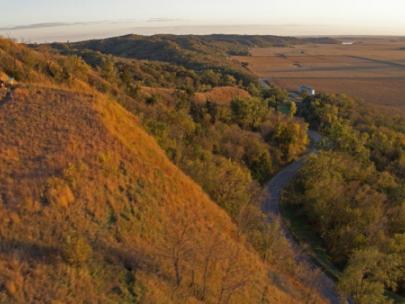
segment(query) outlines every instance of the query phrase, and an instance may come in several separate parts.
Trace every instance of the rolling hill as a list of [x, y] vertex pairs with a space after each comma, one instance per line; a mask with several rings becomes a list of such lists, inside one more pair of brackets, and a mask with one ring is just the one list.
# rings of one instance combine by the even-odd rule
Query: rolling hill
[[250, 47], [287, 46], [302, 43], [311, 43], [315, 42], [323, 44], [332, 44], [338, 42], [330, 38], [300, 38], [271, 36], [217, 35], [198, 36], [194, 35], [164, 35], [144, 36], [131, 34], [126, 36], [64, 44], [62, 43], [55, 43], [50, 46], [55, 49], [65, 54], [75, 54], [81, 56], [90, 64], [91, 60], [88, 56], [83, 56], [91, 51], [116, 56], [122, 58], [163, 62], [180, 66], [201, 73], [208, 70], [213, 70], [219, 73], [233, 77], [247, 87], [251, 82], [256, 82], [256, 78], [238, 63], [227, 60], [231, 55], [248, 55]]
[[74, 57], [66, 57], [43, 51], [36, 51], [3, 39], [0, 44], [0, 72], [15, 76], [19, 81], [10, 98], [0, 100], [0, 272], [0, 303], [269, 303], [303, 303], [309, 297], [318, 304], [323, 302], [316, 292], [303, 284], [297, 277], [283, 273], [261, 258], [238, 230], [235, 224], [224, 210], [214, 203], [194, 181], [173, 164], [151, 136], [146, 133], [136, 117], [119, 105], [111, 95], [102, 94], [106, 89], [124, 95], [94, 70]]

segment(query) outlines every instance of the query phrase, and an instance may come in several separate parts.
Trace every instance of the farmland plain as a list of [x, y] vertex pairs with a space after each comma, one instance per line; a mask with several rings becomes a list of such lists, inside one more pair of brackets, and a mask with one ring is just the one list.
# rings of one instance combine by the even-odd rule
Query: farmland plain
[[297, 90], [299, 86], [304, 84], [312, 86], [318, 91], [333, 93], [343, 93], [356, 97], [390, 111], [405, 115], [405, 38], [385, 37], [374, 38], [368, 37], [339, 37], [340, 44], [307, 44], [266, 48], [254, 48], [250, 50], [250, 56], [237, 56], [232, 58], [243, 63], [251, 71], [263, 78], [291, 91]]

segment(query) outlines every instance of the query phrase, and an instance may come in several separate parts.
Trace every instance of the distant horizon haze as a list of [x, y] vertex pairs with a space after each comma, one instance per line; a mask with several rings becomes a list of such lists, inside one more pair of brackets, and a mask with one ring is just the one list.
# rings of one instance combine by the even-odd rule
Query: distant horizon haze
[[1, 7], [0, 16], [0, 35], [20, 40], [34, 42], [73, 41], [96, 38], [102, 38], [132, 33], [137, 34], [150, 35], [159, 33], [166, 34], [261, 34], [289, 36], [376, 35], [405, 36], [405, 0], [343, 0], [337, 1], [323, 0], [249, 0], [209, 0], [194, 2], [183, 0], [122, 0], [118, 1], [108, 0], [16, 0], [10, 1], [0, 0]]
[[314, 37], [321, 36], [339, 36], [343, 37], [356, 36], [384, 36], [405, 37], [405, 33], [400, 32], [396, 32], [389, 28], [381, 29], [373, 33], [369, 33], [362, 27], [357, 28], [340, 26], [336, 27], [329, 25], [318, 24], [310, 25], [289, 24], [249, 25], [240, 24], [228, 25], [205, 25], [201, 24], [177, 25], [171, 25], [163, 21], [158, 26], [154, 24], [142, 24], [135, 22], [99, 21], [101, 22], [50, 23], [43, 23], [15, 26], [7, 28], [0, 28], [0, 36], [27, 43], [40, 43], [63, 42], [69, 41], [73, 42], [94, 39], [100, 39], [130, 34], [147, 35], [167, 34], [182, 35], [187, 35], [191, 34], [198, 35], [221, 34], [258, 35], [297, 36], [310, 36]]

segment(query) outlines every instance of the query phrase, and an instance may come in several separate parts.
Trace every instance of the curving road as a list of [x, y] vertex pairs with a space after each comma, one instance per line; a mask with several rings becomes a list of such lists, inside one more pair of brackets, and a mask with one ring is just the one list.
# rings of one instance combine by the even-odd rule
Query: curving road
[[[266, 188], [266, 198], [263, 205], [263, 211], [269, 215], [269, 221], [271, 221], [273, 217], [280, 217], [280, 208], [281, 194], [284, 189], [298, 173], [303, 166], [308, 157], [316, 152], [316, 146], [322, 139], [320, 134], [315, 131], [309, 130], [308, 135], [311, 140], [311, 144], [307, 152], [302, 157], [283, 169], [275, 176], [271, 179]], [[315, 264], [310, 256], [305, 254], [303, 250], [300, 249], [300, 244], [295, 241], [285, 225], [282, 225], [282, 229], [285, 236], [296, 254], [297, 259], [307, 264], [313, 271], [320, 269], [320, 274], [318, 280], [319, 291], [330, 303], [335, 304], [342, 303], [336, 289], [336, 283], [324, 272]], [[259, 85], [265, 89], [269, 89], [270, 87], [266, 79], [259, 79]], [[351, 303], [351, 300], [345, 302]]]
[[[315, 145], [321, 140], [321, 136], [316, 131], [309, 131], [308, 134], [311, 139], [311, 146], [305, 155], [285, 168], [272, 178], [266, 188], [266, 198], [263, 207], [264, 212], [269, 215], [269, 221], [274, 216], [280, 216], [280, 206], [281, 194], [283, 190], [292, 180], [303, 166], [307, 158], [316, 152]], [[338, 294], [336, 290], [336, 283], [321, 270], [318, 282], [319, 291], [331, 304], [339, 304], [340, 302]], [[319, 269], [319, 267], [315, 265], [310, 256], [306, 255], [300, 248], [300, 246], [291, 235], [284, 224], [282, 228], [284, 234], [290, 243], [291, 246], [296, 253], [297, 259], [307, 264], [313, 270]]]

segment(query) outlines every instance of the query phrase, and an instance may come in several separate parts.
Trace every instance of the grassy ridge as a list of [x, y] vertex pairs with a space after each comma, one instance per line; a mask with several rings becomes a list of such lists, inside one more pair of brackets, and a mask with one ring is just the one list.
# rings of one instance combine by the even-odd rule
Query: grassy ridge
[[51, 302], [154, 303], [256, 303], [260, 301], [275, 303], [299, 303], [310, 297], [314, 302], [323, 302], [314, 291], [306, 287], [292, 274], [286, 274], [260, 256], [245, 239], [227, 213], [215, 204], [202, 189], [171, 162], [153, 138], [145, 132], [138, 119], [117, 103], [116, 97], [131, 104], [136, 100], [121, 89], [120, 82], [110, 82], [107, 76], [92, 68], [79, 58], [62, 56], [45, 47], [40, 47], [35, 51], [7, 40], [0, 40], [0, 71], [18, 79], [18, 84], [11, 101], [0, 108], [0, 218], [0, 302], [9, 303]]

